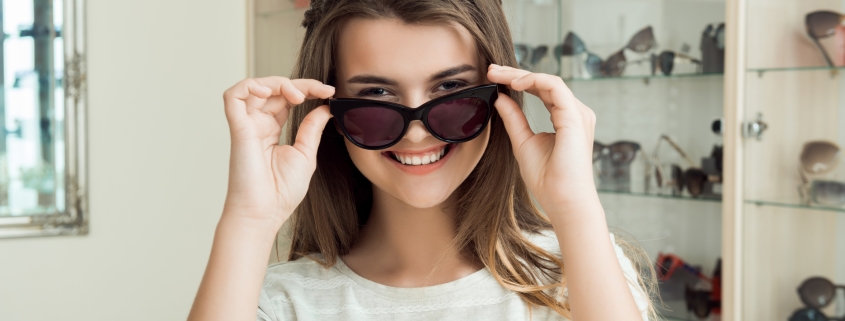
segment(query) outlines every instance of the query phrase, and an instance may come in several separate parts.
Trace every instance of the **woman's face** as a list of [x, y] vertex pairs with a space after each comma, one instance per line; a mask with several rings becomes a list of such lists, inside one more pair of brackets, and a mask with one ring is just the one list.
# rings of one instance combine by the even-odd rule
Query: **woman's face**
[[[341, 33], [337, 50], [338, 62], [336, 92], [335, 97], [382, 100], [415, 108], [432, 99], [467, 88], [489, 83], [486, 77], [486, 67], [479, 61], [474, 40], [466, 29], [459, 25], [408, 25], [396, 19], [370, 19], [357, 18], [347, 21]], [[420, 120], [411, 121], [405, 136], [395, 145], [383, 150], [365, 150], [354, 145], [346, 139], [346, 147], [354, 164], [373, 184], [377, 194], [390, 196], [416, 208], [430, 208], [443, 203], [467, 177], [479, 161], [489, 141], [489, 125], [477, 138], [465, 143], [449, 144], [433, 137]], [[413, 163], [416, 157], [422, 165], [405, 164], [396, 158]], [[444, 148], [445, 154], [439, 157]]]

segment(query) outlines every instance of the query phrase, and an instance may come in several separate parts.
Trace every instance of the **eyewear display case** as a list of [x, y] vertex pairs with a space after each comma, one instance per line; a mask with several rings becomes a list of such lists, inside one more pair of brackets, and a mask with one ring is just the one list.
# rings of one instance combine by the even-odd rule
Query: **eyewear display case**
[[[823, 296], [827, 283], [816, 279], [798, 291], [806, 279], [819, 276], [836, 284], [845, 284], [845, 170], [840, 149], [845, 142], [845, 84], [842, 80], [845, 67], [845, 0], [502, 0], [522, 69], [560, 75], [579, 99], [595, 111], [597, 118], [594, 152], [594, 169], [601, 199], [612, 230], [641, 244], [660, 272], [661, 314], [665, 320], [790, 320], [798, 310], [814, 308], [831, 318], [845, 316], [845, 292]], [[300, 25], [305, 8], [290, 0], [252, 0], [250, 11], [250, 76], [289, 75], [305, 30]], [[546, 110], [537, 98], [526, 94], [525, 110], [534, 131], [554, 131]], [[280, 233], [279, 248], [286, 249], [285, 233]]]

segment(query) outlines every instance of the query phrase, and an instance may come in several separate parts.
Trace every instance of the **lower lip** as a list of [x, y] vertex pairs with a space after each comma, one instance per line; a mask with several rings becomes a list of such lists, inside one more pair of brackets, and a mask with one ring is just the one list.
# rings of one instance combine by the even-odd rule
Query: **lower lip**
[[416, 175], [425, 175], [430, 173], [442, 167], [454, 153], [458, 151], [459, 144], [451, 144], [449, 148], [449, 152], [436, 162], [424, 165], [404, 165], [392, 157], [383, 152], [382, 157], [385, 157], [390, 162], [398, 168], [404, 172], [409, 174]]

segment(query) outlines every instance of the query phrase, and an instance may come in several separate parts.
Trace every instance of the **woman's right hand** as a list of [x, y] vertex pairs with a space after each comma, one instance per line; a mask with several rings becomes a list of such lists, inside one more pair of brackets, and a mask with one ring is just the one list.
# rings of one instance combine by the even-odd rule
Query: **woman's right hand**
[[327, 104], [320, 106], [309, 113], [300, 125], [293, 145], [278, 145], [281, 131], [288, 118], [291, 109], [309, 99], [326, 99], [333, 96], [336, 91], [333, 87], [312, 79], [289, 79], [284, 77], [246, 78], [224, 92], [225, 111], [230, 130], [231, 144], [228, 189], [222, 218], [238, 218], [264, 225], [276, 232], [303, 199], [316, 166], [316, 154], [323, 129], [331, 117]]

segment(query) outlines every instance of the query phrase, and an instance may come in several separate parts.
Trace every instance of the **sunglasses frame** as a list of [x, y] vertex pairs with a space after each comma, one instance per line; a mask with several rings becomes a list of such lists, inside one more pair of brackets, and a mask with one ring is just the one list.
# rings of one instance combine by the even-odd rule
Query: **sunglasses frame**
[[[415, 108], [408, 107], [404, 105], [378, 100], [354, 98], [333, 98], [326, 101], [334, 118], [334, 122], [348, 140], [358, 147], [370, 150], [386, 149], [398, 143], [403, 138], [407, 131], [412, 120], [421, 120], [425, 127], [435, 138], [448, 143], [461, 143], [469, 141], [480, 135], [486, 127], [495, 111], [494, 104], [500, 92], [506, 92], [504, 86], [499, 84], [485, 84], [469, 88], [433, 99]], [[487, 115], [479, 130], [471, 136], [458, 140], [447, 139], [434, 132], [430, 126], [428, 119], [428, 115], [431, 109], [446, 102], [463, 98], [480, 98], [486, 103]], [[351, 110], [365, 107], [382, 107], [398, 112], [402, 117], [404, 122], [402, 131], [393, 142], [379, 146], [368, 146], [357, 142], [348, 132], [342, 120], [345, 113]]]
[[[662, 134], [658, 140], [651, 159], [651, 164], [654, 168], [654, 173], [658, 188], [671, 187], [673, 195], [677, 196], [681, 196], [685, 187], [692, 197], [700, 197], [704, 192], [705, 186], [707, 182], [715, 182], [716, 180], [709, 175], [694, 163], [674, 140], [666, 134]], [[661, 144], [664, 140], [688, 163], [688, 167], [685, 171], [679, 166], [671, 163], [672, 171], [671, 175], [667, 175], [659, 158], [658, 154]], [[666, 179], [671, 177], [671, 181]]]
[[[798, 187], [799, 195], [803, 204], [807, 206], [814, 204], [825, 206], [834, 206], [836, 207], [844, 205], [839, 203], [829, 203], [820, 201], [817, 194], [821, 184], [836, 184], [840, 186], [845, 185], [845, 182], [834, 181], [818, 178], [833, 171], [837, 168], [841, 158], [841, 150], [838, 144], [834, 142], [822, 140], [816, 141], [808, 141], [803, 145], [801, 154], [799, 158], [798, 172], [802, 182]], [[821, 148], [816, 146], [827, 147], [833, 152], [833, 156], [825, 163], [829, 163], [827, 167], [816, 171], [811, 172], [807, 170], [808, 165], [813, 165], [809, 161], [813, 152], [819, 153], [818, 149]], [[810, 149], [816, 147], [816, 149]]]
[[[631, 163], [636, 158], [636, 154], [641, 151], [641, 146], [636, 142], [623, 140], [614, 142], [606, 145], [594, 140], [593, 145], [593, 163], [594, 163], [604, 157], [604, 150], [609, 150], [610, 152], [608, 154], [612, 163], [619, 164], [624, 164]], [[631, 159], [625, 160], [614, 160], [612, 156], [614, 147], [624, 146], [622, 145], [629, 146], [633, 149], [633, 155]]]
[[816, 35], [813, 31], [815, 23], [818, 23], [818, 17], [825, 15], [835, 16], [839, 16], [839, 25], [845, 25], [845, 15], [834, 11], [821, 10], [823, 11], [816, 11], [806, 14], [805, 19], [805, 26], [809, 37], [810, 37], [821, 52], [826, 63], [831, 67], [835, 66], [826, 49], [821, 44], [819, 41], [820, 38], [826, 38], [832, 36], [833, 34]]

